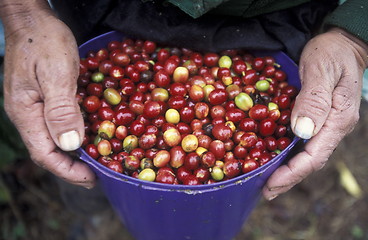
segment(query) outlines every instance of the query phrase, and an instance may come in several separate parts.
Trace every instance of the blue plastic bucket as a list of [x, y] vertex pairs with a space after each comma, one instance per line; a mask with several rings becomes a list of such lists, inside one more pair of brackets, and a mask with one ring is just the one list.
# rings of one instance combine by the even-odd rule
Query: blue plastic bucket
[[[87, 155], [82, 148], [77, 151], [81, 159], [89, 165], [96, 174], [101, 185], [108, 199], [124, 225], [137, 240], [204, 240], [208, 239], [215, 240], [230, 240], [239, 232], [260, 198], [262, 189], [270, 175], [279, 167], [299, 140], [296, 136], [289, 146], [276, 157], [264, 165], [251, 172], [226, 181], [207, 185], [199, 185], [193, 186], [164, 184], [144, 181], [121, 174], [109, 169]], [[300, 83], [297, 65], [287, 56], [281, 52], [256, 52], [256, 56], [273, 56], [287, 74], [290, 84], [300, 88]], [[90, 49], [96, 51], [107, 46], [108, 42], [115, 40], [121, 41], [125, 36], [121, 33], [113, 31], [97, 37], [81, 45], [79, 49], [80, 56], [84, 57]]]

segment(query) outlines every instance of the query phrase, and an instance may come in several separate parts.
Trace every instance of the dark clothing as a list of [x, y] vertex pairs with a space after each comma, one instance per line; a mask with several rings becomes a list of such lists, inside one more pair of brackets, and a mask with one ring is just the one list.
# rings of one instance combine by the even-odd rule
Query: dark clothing
[[[288, 9], [267, 13], [251, 18], [224, 15], [216, 12], [218, 8], [211, 8], [208, 13], [195, 19], [176, 6], [162, 1], [89, 0], [52, 0], [53, 5], [60, 16], [71, 28], [80, 43], [94, 36], [110, 30], [118, 30], [133, 38], [148, 39], [171, 45], [205, 51], [219, 51], [232, 48], [275, 50], [281, 50], [285, 52], [292, 58], [297, 61], [304, 45], [320, 27], [324, 17], [337, 6], [337, 0], [310, 1]], [[227, 1], [224, 5], [228, 4], [235, 1]], [[252, 10], [256, 6], [251, 3]], [[277, 2], [269, 0], [270, 3]]]
[[183, 11], [192, 17], [197, 18], [207, 13], [223, 15], [232, 16], [245, 17], [249, 18], [250, 17], [258, 16], [263, 14], [291, 8], [311, 0], [292, 0], [294, 1], [286, 0], [256, 0], [258, 1], [250, 0], [207, 0], [202, 1], [194, 0], [166, 0], [169, 2], [178, 7]]

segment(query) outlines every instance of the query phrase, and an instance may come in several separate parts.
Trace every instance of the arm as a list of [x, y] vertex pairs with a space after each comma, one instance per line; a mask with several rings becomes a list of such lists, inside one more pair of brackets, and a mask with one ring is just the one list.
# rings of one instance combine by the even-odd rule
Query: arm
[[277, 169], [268, 181], [263, 192], [266, 199], [272, 199], [282, 193], [286, 192], [313, 172], [322, 168], [326, 163], [328, 159], [341, 140], [352, 131], [359, 118], [359, 110], [361, 98], [362, 79], [363, 73], [368, 64], [368, 45], [357, 37], [339, 28], [332, 28], [327, 32], [312, 39], [305, 47], [302, 54], [300, 64], [300, 75], [302, 88], [297, 98], [291, 117], [291, 126], [295, 134], [305, 139], [310, 139], [302, 151], [292, 158], [287, 164]]
[[364, 71], [368, 65], [368, 29], [366, 24], [368, 20], [367, 8], [368, 2], [364, 0], [347, 0], [334, 11], [324, 22], [324, 29], [328, 31], [312, 39], [304, 48], [300, 61], [300, 76], [302, 83], [302, 88], [294, 107], [291, 118], [291, 126], [295, 134], [306, 139], [311, 138], [305, 146], [304, 150], [291, 159], [288, 164], [277, 169], [270, 178], [263, 192], [265, 198], [271, 199], [282, 193], [286, 192], [313, 172], [322, 168], [326, 163], [332, 153], [342, 139], [353, 130], [359, 118], [359, 110], [361, 98], [362, 78]]
[[54, 16], [46, 0], [0, 0], [0, 16], [3, 22], [5, 30], [6, 50], [5, 54], [4, 105], [6, 112], [19, 131], [30, 154], [35, 163], [53, 173], [59, 177], [69, 182], [91, 188], [94, 184], [95, 177], [91, 170], [84, 164], [73, 160], [63, 151], [71, 151], [77, 149], [81, 144], [84, 134], [83, 120], [75, 97], [77, 80], [79, 68], [79, 57], [75, 39], [68, 27]]

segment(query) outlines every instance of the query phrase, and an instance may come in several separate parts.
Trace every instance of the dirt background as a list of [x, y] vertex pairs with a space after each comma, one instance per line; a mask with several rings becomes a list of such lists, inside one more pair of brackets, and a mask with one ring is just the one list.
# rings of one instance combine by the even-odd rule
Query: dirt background
[[[343, 140], [325, 167], [311, 176], [288, 192], [269, 202], [262, 199], [235, 240], [368, 240], [368, 144], [368, 103], [363, 101], [361, 109], [361, 119], [353, 132]], [[113, 213], [109, 211], [84, 223], [87, 237], [69, 238], [68, 234], [73, 230], [79, 234], [81, 229], [74, 226], [78, 219], [75, 213], [67, 210], [60, 196], [58, 188], [52, 176], [42, 169], [34, 165], [28, 157], [16, 158], [4, 166], [0, 167], [0, 240], [21, 240], [26, 239], [49, 240], [133, 240]], [[345, 170], [350, 172], [362, 190], [362, 195], [358, 198], [349, 193], [348, 189], [341, 183], [341, 172], [337, 166], [344, 162]], [[0, 156], [0, 164], [2, 160], [4, 156]]]

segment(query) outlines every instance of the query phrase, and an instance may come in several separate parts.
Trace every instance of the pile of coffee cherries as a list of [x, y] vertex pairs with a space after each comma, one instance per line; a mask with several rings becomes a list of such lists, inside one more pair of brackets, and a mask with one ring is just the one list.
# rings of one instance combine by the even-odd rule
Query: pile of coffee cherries
[[77, 97], [85, 120], [85, 138], [82, 146], [88, 155], [103, 165], [117, 172], [144, 180], [162, 183], [191, 185], [208, 184], [230, 179], [253, 170], [265, 164], [275, 157], [291, 143], [293, 135], [290, 129], [290, 114], [298, 91], [295, 87], [288, 84], [286, 74], [271, 56], [258, 57], [241, 50], [228, 50], [217, 53], [211, 52], [204, 53], [183, 48], [159, 46], [156, 42], [145, 40], [126, 39], [109, 42], [105, 48], [90, 52], [80, 60], [80, 75], [78, 81]]

